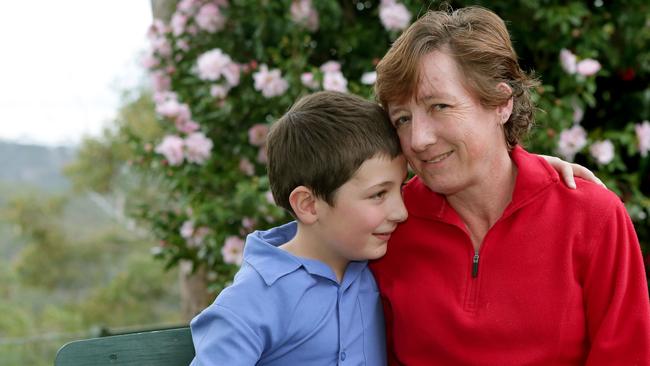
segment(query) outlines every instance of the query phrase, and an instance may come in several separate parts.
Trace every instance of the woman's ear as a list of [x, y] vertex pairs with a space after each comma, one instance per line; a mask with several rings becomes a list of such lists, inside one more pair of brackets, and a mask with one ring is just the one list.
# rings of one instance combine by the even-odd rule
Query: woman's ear
[[512, 93], [513, 95], [512, 88], [508, 84], [504, 82], [500, 82], [496, 87], [497, 91], [505, 94], [510, 95], [510, 98], [500, 106], [497, 106], [496, 111], [500, 119], [499, 120], [500, 124], [505, 124], [509, 119], [512, 113], [513, 107], [513, 98]]
[[297, 186], [291, 193], [289, 197], [289, 202], [297, 218], [301, 223], [310, 224], [314, 223], [317, 219], [316, 203], [317, 199], [312, 190], [304, 186]]

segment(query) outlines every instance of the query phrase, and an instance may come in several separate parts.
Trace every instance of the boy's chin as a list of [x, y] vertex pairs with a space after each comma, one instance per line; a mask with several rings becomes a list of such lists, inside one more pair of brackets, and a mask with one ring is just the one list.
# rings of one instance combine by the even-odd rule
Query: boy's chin
[[367, 259], [368, 260], [374, 260], [378, 259], [382, 257], [386, 254], [387, 250], [387, 245], [385, 242], [385, 244], [378, 247], [371, 253]]

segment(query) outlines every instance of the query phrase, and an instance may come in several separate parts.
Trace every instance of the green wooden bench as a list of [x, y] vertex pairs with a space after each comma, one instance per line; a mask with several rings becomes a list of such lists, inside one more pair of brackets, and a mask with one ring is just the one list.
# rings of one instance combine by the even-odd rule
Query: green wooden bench
[[149, 366], [188, 366], [194, 356], [194, 349], [189, 327], [159, 330], [111, 336], [74, 341], [66, 344], [56, 353], [55, 366], [111, 366], [116, 365]]

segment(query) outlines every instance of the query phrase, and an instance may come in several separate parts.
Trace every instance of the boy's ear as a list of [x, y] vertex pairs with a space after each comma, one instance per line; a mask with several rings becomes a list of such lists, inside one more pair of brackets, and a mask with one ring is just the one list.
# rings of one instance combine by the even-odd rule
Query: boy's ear
[[510, 94], [510, 98], [504, 103], [496, 108], [496, 111], [500, 118], [500, 124], [505, 124], [511, 116], [513, 108], [513, 93], [512, 89], [509, 85], [504, 82], [500, 82], [495, 88], [500, 92]]
[[317, 216], [316, 205], [317, 197], [313, 194], [312, 190], [304, 186], [297, 186], [291, 193], [289, 197], [289, 202], [298, 220], [303, 223], [307, 224], [311, 224], [317, 221]]

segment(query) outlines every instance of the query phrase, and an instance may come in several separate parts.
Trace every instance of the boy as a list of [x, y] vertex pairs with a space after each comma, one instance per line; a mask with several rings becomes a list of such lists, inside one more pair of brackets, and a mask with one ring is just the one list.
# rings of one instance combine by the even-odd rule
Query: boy
[[214, 303], [192, 320], [191, 325], [196, 355], [191, 365], [320, 365], [344, 364], [373, 366], [386, 364], [383, 316], [376, 283], [365, 262], [383, 256], [391, 233], [408, 216], [399, 191], [407, 172], [397, 136], [385, 113], [377, 104], [352, 95], [335, 92], [319, 92], [302, 98], [271, 128], [268, 139], [268, 173], [272, 192], [278, 205], [288, 210], [297, 221], [266, 231], [257, 231], [248, 236], [244, 254], [244, 262], [232, 285], [221, 293]]

